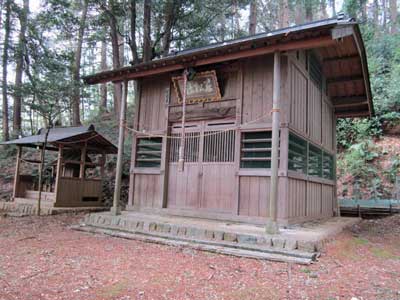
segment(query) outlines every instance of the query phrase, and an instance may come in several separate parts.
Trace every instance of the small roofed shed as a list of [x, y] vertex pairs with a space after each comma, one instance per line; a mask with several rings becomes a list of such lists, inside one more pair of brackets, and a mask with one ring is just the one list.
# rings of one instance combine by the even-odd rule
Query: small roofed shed
[[[125, 92], [130, 80], [136, 81], [135, 114], [125, 125], [121, 117], [120, 134], [131, 122], [133, 135], [128, 206], [126, 210], [162, 213], [265, 224], [268, 232], [276, 232], [277, 224], [291, 224], [339, 215], [336, 193], [336, 118], [368, 117], [374, 114], [366, 55], [359, 27], [356, 21], [340, 17], [317, 21], [238, 39], [173, 53], [169, 56], [113, 70], [105, 71], [85, 77], [84, 81], [88, 84], [111, 82], [123, 82]], [[118, 212], [118, 200], [116, 196], [112, 212]]]
[[[61, 127], [39, 130], [37, 135], [33, 135], [2, 143], [0, 145], [16, 145], [18, 149], [13, 190], [13, 199], [15, 203], [38, 205], [46, 208], [59, 207], [102, 207], [102, 182], [104, 175], [104, 168], [107, 154], [116, 154], [117, 147], [96, 131], [93, 125], [76, 127]], [[23, 147], [41, 150], [40, 159], [23, 159]], [[33, 175], [34, 171], [29, 174], [22, 174], [22, 163], [37, 166], [39, 177]], [[46, 162], [45, 150], [58, 152], [57, 160]]]

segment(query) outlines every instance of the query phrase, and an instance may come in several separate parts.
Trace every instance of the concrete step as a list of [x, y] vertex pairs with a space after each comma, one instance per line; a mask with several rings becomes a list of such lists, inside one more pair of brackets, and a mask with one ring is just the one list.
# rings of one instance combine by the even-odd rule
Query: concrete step
[[160, 242], [170, 244], [187, 245], [197, 249], [240, 256], [281, 261], [295, 262], [308, 264], [315, 260], [318, 254], [313, 243], [309, 244], [303, 244], [299, 243], [295, 240], [290, 240], [277, 236], [268, 236], [264, 234], [244, 232], [235, 227], [231, 230], [218, 228], [214, 228], [213, 223], [205, 219], [204, 224], [196, 220], [191, 222], [190, 221], [171, 218], [169, 222], [165, 221], [165, 218], [161, 217], [159, 219], [164, 221], [158, 221], [157, 217], [151, 216], [136, 215], [128, 217], [120, 216], [113, 216], [107, 213], [87, 214], [83, 223], [75, 229], [108, 234], [115, 236], [120, 236], [149, 241]]
[[210, 243], [209, 241], [197, 240], [192, 240], [180, 238], [173, 238], [162, 236], [157, 236], [152, 234], [134, 233], [112, 229], [101, 228], [88, 225], [71, 226], [71, 228], [75, 230], [93, 233], [110, 235], [110, 236], [136, 240], [179, 247], [187, 247], [198, 250], [221, 254], [265, 260], [302, 264], [307, 265], [316, 260], [317, 254], [303, 253], [304, 254], [285, 252], [279, 253], [279, 251], [272, 251], [269, 249], [254, 248], [243, 245], [230, 245], [226, 243]]

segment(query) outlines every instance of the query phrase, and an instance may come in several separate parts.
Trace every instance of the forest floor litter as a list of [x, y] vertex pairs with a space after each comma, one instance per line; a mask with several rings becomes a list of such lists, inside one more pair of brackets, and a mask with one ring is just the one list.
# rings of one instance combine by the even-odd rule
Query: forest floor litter
[[73, 299], [108, 299], [119, 300], [142, 299], [232, 299], [236, 300], [253, 299], [365, 299], [400, 300], [400, 215], [380, 219], [366, 220], [346, 230], [326, 245], [318, 262], [309, 266], [256, 260], [209, 253], [186, 248], [180, 248], [81, 232], [71, 230], [68, 226], [77, 224], [84, 215], [61, 215], [41, 217], [27, 217], [21, 218], [7, 217], [0, 215], [0, 300]]

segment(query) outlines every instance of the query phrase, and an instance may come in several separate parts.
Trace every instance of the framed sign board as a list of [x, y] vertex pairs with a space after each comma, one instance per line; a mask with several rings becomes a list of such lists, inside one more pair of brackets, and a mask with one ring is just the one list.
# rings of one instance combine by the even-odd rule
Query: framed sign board
[[[214, 70], [205, 72], [197, 73], [193, 79], [187, 82], [186, 103], [190, 104], [193, 103], [215, 101], [221, 100], [221, 95], [217, 79], [216, 73]], [[183, 93], [183, 75], [178, 77], [173, 77], [172, 79], [175, 91], [177, 95], [178, 103], [182, 103]]]

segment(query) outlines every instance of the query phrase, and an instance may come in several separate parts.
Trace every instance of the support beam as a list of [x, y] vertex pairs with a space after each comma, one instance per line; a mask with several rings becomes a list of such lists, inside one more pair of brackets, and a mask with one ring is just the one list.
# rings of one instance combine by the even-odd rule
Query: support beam
[[266, 232], [270, 234], [275, 234], [279, 233], [279, 230], [277, 222], [277, 211], [278, 189], [278, 178], [279, 156], [279, 141], [280, 119], [280, 94], [281, 78], [281, 55], [279, 51], [274, 53], [274, 66], [273, 89], [273, 97], [272, 120], [272, 129], [271, 164], [271, 174], [270, 193], [269, 198], [270, 202], [269, 213], [270, 217], [267, 223], [266, 228]]
[[352, 112], [336, 112], [335, 115], [338, 118], [346, 118], [363, 117], [368, 117], [370, 116], [370, 112], [368, 111], [358, 112], [360, 111], [356, 111]]
[[332, 103], [336, 108], [336, 106], [347, 105], [356, 104], [364, 102], [368, 102], [368, 100], [366, 96], [364, 95], [362, 96], [357, 96], [339, 97], [331, 97]]
[[[331, 35], [323, 36], [299, 40], [293, 40], [282, 43], [275, 43], [268, 45], [252, 49], [242, 50], [236, 50], [229, 53], [221, 49], [220, 51], [223, 51], [228, 54], [218, 55], [198, 59], [198, 57], [204, 57], [203, 53], [197, 53], [194, 60], [192, 56], [187, 58], [187, 62], [193, 61], [193, 67], [195, 67], [234, 60], [274, 53], [276, 51], [304, 50], [309, 49], [328, 47], [336, 45], [337, 41], [332, 39]], [[125, 80], [130, 80], [142, 77], [169, 72], [184, 69], [184, 57], [176, 57], [176, 59], [172, 61], [168, 58], [153, 62], [151, 66], [148, 64], [138, 65], [134, 67], [127, 67], [120, 70], [108, 71], [97, 74], [91, 76], [87, 76], [84, 80], [88, 84], [106, 83], [111, 81], [118, 82]]]
[[118, 148], [117, 161], [116, 172], [115, 185], [113, 202], [113, 206], [111, 209], [111, 213], [114, 215], [120, 215], [120, 208], [119, 204], [121, 188], [122, 175], [123, 159], [124, 138], [125, 134], [125, 123], [126, 113], [125, 113], [127, 102], [128, 82], [126, 79], [123, 84], [123, 96], [121, 100], [121, 104], [119, 122], [119, 133]]
[[48, 136], [50, 131], [50, 127], [46, 129], [46, 130], [44, 142], [42, 145], [41, 152], [41, 156], [40, 160], [41, 162], [39, 166], [39, 171], [38, 190], [38, 200], [37, 211], [37, 215], [40, 216], [41, 212], [41, 202], [42, 192], [43, 180], [43, 176], [45, 157], [45, 153], [47, 145]]
[[[135, 167], [136, 156], [137, 144], [137, 136], [136, 132], [132, 131], [132, 140], [131, 159], [130, 172], [129, 185], [129, 189], [128, 204], [125, 210], [132, 210], [135, 203], [134, 194], [135, 196], [135, 175], [133, 171]], [[141, 99], [141, 83], [139, 80], [135, 80], [134, 85], [135, 95], [134, 99], [135, 103], [134, 106], [135, 110], [133, 124], [133, 129], [138, 130], [139, 128], [139, 118]]]
[[81, 150], [80, 166], [80, 170], [79, 177], [82, 181], [85, 177], [85, 169], [87, 148], [87, 144], [86, 142], [84, 146]]
[[368, 101], [364, 101], [362, 102], [345, 103], [343, 103], [334, 105], [335, 108], [340, 108], [344, 109], [347, 108], [351, 108], [367, 105], [368, 107]]
[[62, 168], [63, 162], [63, 145], [60, 144], [59, 147], [57, 163], [56, 176], [55, 188], [54, 190], [56, 197], [56, 201], [57, 203], [58, 193], [58, 188], [61, 175]]
[[19, 177], [20, 167], [22, 152], [22, 146], [17, 146], [17, 150], [16, 163], [14, 180], [13, 187], [13, 201], [17, 196], [18, 198], [19, 181]]
[[331, 57], [323, 59], [323, 64], [335, 63], [342, 62], [348, 62], [356, 59], [360, 59], [359, 55], [357, 54], [353, 54], [355, 55], [341, 56]]
[[330, 84], [342, 83], [347, 82], [359, 81], [363, 81], [364, 79], [362, 75], [354, 75], [350, 76], [346, 76], [340, 77], [328, 78], [326, 82], [327, 82], [328, 86]]

